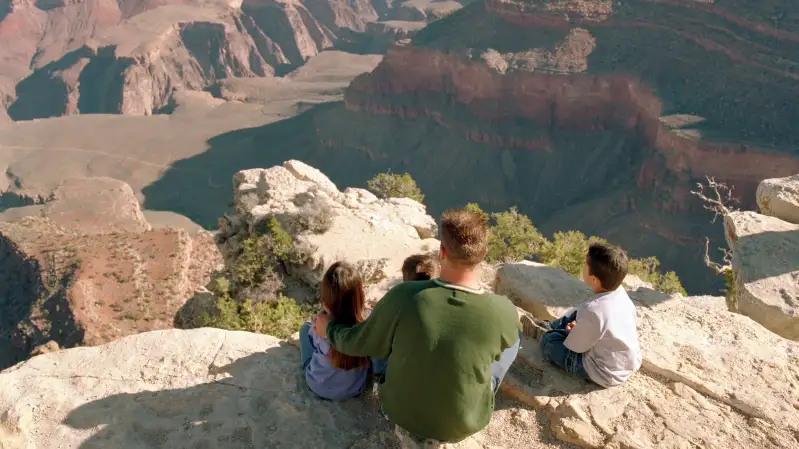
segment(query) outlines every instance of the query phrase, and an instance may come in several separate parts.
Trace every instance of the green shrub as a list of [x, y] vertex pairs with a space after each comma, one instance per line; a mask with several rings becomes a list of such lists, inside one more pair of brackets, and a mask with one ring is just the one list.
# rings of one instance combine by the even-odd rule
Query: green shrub
[[[532, 257], [549, 266], [561, 269], [579, 278], [585, 261], [585, 256], [590, 244], [594, 242], [605, 242], [604, 239], [594, 236], [588, 238], [579, 231], [556, 232], [551, 241], [541, 235], [527, 216], [520, 214], [516, 208], [512, 208], [508, 211], [489, 215], [482, 210], [476, 203], [469, 203], [464, 208], [480, 213], [489, 221], [488, 252], [487, 261], [492, 262], [512, 262]], [[643, 259], [630, 259], [628, 266], [628, 272], [651, 284], [655, 290], [668, 294], [687, 294], [678, 277], [673, 271], [662, 273], [658, 270], [660, 263], [655, 256]]]
[[382, 173], [367, 182], [367, 189], [382, 199], [391, 198], [409, 198], [422, 203], [424, 196], [408, 172], [401, 175], [389, 173]]
[[285, 230], [284, 230], [279, 221], [274, 217], [272, 217], [267, 220], [262, 221], [254, 226], [254, 234], [257, 236], [262, 236], [266, 235], [271, 237], [273, 241], [273, 245], [272, 249], [280, 253], [284, 253], [292, 246], [293, 240], [290, 234]]
[[590, 244], [594, 242], [605, 242], [605, 240], [598, 237], [592, 237], [589, 239], [582, 233], [578, 231], [568, 231], [566, 232], [556, 232], [553, 236], [553, 240], [545, 242], [538, 253], [539, 260], [544, 263], [552, 267], [559, 268], [572, 274], [577, 277], [581, 277], [582, 269], [585, 263], [587, 250]]
[[286, 339], [299, 329], [300, 325], [314, 315], [311, 306], [300, 306], [292, 299], [282, 295], [283, 281], [277, 270], [279, 264], [294, 257], [293, 239], [281, 226], [277, 219], [271, 218], [256, 225], [253, 234], [242, 243], [242, 250], [229, 270], [229, 279], [223, 276], [214, 278], [213, 291], [217, 300], [204, 301], [196, 300], [192, 307], [186, 307], [185, 316], [176, 317], [176, 326], [187, 328], [199, 326], [262, 333]]
[[675, 272], [660, 273], [658, 269], [660, 262], [655, 256], [642, 259], [631, 259], [628, 263], [628, 273], [637, 276], [642, 280], [651, 284], [655, 290], [668, 294], [677, 294], [688, 295]]
[[252, 288], [260, 285], [265, 282], [274, 280], [274, 270], [278, 263], [290, 253], [292, 246], [292, 239], [275, 218], [271, 218], [264, 224], [265, 233], [261, 235], [257, 233], [247, 238], [242, 244], [242, 251], [231, 268], [232, 281], [236, 290]]
[[281, 295], [273, 301], [253, 303], [252, 301], [238, 301], [226, 294], [219, 297], [216, 303], [216, 307], [213, 313], [204, 315], [202, 319], [204, 326], [230, 330], [246, 331], [266, 334], [284, 339], [289, 337], [298, 330], [300, 326], [312, 316], [313, 312], [311, 308], [297, 305], [294, 300]]
[[486, 222], [490, 221], [489, 220], [489, 215], [480, 208], [480, 206], [476, 203], [468, 203], [464, 208], [464, 209], [469, 211], [476, 212], [481, 215]]
[[274, 243], [270, 236], [267, 235], [263, 236], [250, 236], [242, 243], [242, 252], [236, 260], [231, 268], [232, 279], [236, 289], [250, 287], [258, 284], [264, 280], [268, 274], [272, 272], [276, 264], [278, 259], [271, 249]]
[[680, 294], [687, 297], [687, 293], [682, 285], [677, 275], [674, 271], [670, 271], [658, 275], [653, 285], [654, 288], [659, 291], [668, 294]]
[[230, 293], [230, 282], [225, 277], [219, 276], [214, 279], [214, 283], [213, 292], [220, 296], [226, 294]]
[[521, 260], [538, 252], [546, 240], [534, 226], [526, 215], [520, 214], [516, 208], [512, 207], [509, 211], [491, 214], [490, 226], [488, 236], [488, 252], [487, 261], [492, 262], [509, 262]]

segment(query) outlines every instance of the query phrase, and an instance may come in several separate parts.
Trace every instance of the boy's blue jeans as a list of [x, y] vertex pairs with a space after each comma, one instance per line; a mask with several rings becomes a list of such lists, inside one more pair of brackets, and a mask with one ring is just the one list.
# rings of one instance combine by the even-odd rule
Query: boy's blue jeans
[[551, 330], [541, 336], [540, 346], [543, 357], [572, 374], [584, 379], [590, 380], [584, 366], [583, 354], [574, 352], [565, 347], [564, 343], [569, 333], [564, 329], [571, 322], [576, 320], [576, 311], [557, 319], [549, 322]]

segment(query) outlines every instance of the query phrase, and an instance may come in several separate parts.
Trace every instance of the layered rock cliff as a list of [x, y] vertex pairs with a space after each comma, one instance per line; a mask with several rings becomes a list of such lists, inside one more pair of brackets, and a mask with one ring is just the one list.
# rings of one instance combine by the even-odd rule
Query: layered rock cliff
[[[14, 100], [9, 106], [9, 114], [16, 120], [81, 113], [112, 113], [147, 115], [168, 110], [174, 91], [182, 89], [201, 90], [221, 78], [234, 77], [273, 76], [276, 68], [301, 64], [307, 58], [332, 45], [330, 36], [322, 32], [323, 27], [308, 15], [303, 19], [298, 9], [302, 5], [272, 3], [259, 5], [193, 4], [168, 4], [153, 9], [147, 8], [114, 24], [97, 24], [90, 34], [78, 40], [83, 43], [42, 65], [17, 85]], [[267, 11], [268, 20], [261, 18], [261, 11]], [[60, 17], [68, 25], [73, 19]], [[317, 33], [311, 38], [309, 27]], [[46, 28], [44, 38], [52, 31]]]
[[[691, 1], [638, 1], [519, 2], [494, 0], [474, 3], [414, 34], [413, 44], [392, 49], [376, 69], [355, 79], [345, 96], [346, 121], [385, 130], [393, 135], [391, 141], [354, 130], [323, 123], [336, 112], [314, 119], [320, 146], [368, 155], [372, 167], [408, 170], [423, 188], [436, 193], [428, 197], [434, 210], [451, 204], [477, 200], [492, 210], [517, 205], [547, 232], [572, 226], [620, 241], [637, 253], [657, 253], [668, 266], [676, 268], [678, 259], [693, 258], [698, 269], [697, 237], [711, 230], [690, 192], [707, 175], [733, 185], [743, 207], [755, 207], [755, 190], [761, 179], [789, 175], [799, 170], [798, 140], [790, 98], [799, 97], [794, 70], [799, 42], [799, 29], [783, 15], [771, 20], [767, 6], [721, 5]], [[709, 288], [709, 280], [685, 274], [691, 289]], [[631, 227], [648, 229], [633, 235]]]
[[[344, 38], [347, 47], [360, 52], [367, 48], [379, 50], [401, 36], [368, 26], [381, 19], [371, 1], [345, 2], [329, 0], [288, 1], [280, 0], [219, 0], [163, 1], [129, 0], [123, 1], [83, 0], [75, 2], [46, 1], [42, 2], [16, 1], [9, 3], [0, 17], [0, 102], [14, 120], [18, 120], [84, 113], [113, 113], [143, 115], [170, 111], [174, 104], [172, 96], [177, 89], [202, 90], [219, 79], [234, 77], [263, 77], [283, 74]], [[365, 35], [379, 36], [381, 43], [375, 47]], [[383, 4], [383, 17], [392, 9], [389, 4]]]
[[3, 343], [0, 352], [0, 367], [5, 368], [29, 357], [36, 347], [52, 341], [62, 348], [102, 344], [120, 337], [144, 331], [172, 327], [175, 314], [197, 288], [205, 285], [222, 261], [213, 238], [206, 232], [197, 233], [175, 228], [153, 229], [144, 216], [130, 187], [122, 182], [106, 178], [68, 180], [57, 189], [51, 201], [44, 204], [9, 210], [0, 217], [0, 245], [4, 254], [2, 270], [4, 279], [0, 293], [0, 339]]

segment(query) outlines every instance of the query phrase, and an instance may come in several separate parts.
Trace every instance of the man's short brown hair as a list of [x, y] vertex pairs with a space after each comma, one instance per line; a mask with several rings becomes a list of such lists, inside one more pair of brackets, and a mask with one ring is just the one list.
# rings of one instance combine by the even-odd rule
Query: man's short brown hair
[[448, 260], [467, 267], [473, 267], [480, 263], [485, 257], [487, 253], [487, 223], [483, 216], [478, 212], [465, 209], [449, 209], [442, 214], [440, 230], [441, 244]]
[[430, 280], [434, 278], [438, 275], [438, 263], [436, 258], [431, 254], [415, 254], [406, 258], [402, 267], [403, 281], [411, 281]]
[[605, 243], [595, 242], [590, 245], [586, 257], [586, 261], [588, 265], [589, 273], [599, 279], [603, 289], [610, 291], [617, 289], [622, 283], [627, 274], [628, 266], [628, 258], [626, 252], [619, 247]]

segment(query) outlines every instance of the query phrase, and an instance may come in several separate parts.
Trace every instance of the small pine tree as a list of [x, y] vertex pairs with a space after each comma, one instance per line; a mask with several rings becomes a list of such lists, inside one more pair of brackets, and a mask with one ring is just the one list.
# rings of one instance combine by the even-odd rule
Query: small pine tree
[[651, 284], [655, 290], [668, 294], [678, 294], [687, 295], [686, 291], [682, 285], [676, 273], [672, 271], [661, 273], [658, 269], [660, 262], [655, 256], [642, 259], [631, 259], [628, 263], [628, 273], [637, 276], [642, 280]]
[[522, 260], [538, 251], [540, 246], [544, 244], [546, 240], [534, 226], [526, 215], [520, 214], [516, 208], [512, 207], [508, 211], [491, 214], [493, 225], [489, 228], [488, 243], [488, 254], [487, 259], [491, 262], [508, 262]]
[[653, 284], [656, 290], [668, 294], [680, 294], [687, 297], [687, 293], [675, 272], [669, 271], [658, 276], [657, 282]]
[[490, 221], [489, 220], [489, 215], [485, 212], [482, 209], [477, 203], [472, 202], [467, 204], [464, 208], [464, 209], [469, 211], [476, 212], [481, 215], [486, 222]]
[[367, 182], [367, 189], [382, 199], [393, 198], [409, 198], [422, 203], [424, 196], [408, 172], [401, 175], [389, 173], [382, 173], [377, 175], [372, 179]]
[[313, 312], [310, 308], [297, 305], [294, 300], [281, 295], [274, 301], [253, 303], [252, 301], [237, 301], [228, 294], [224, 294], [217, 299], [215, 310], [210, 314], [205, 314], [202, 318], [202, 326], [231, 330], [238, 330], [266, 334], [285, 339], [289, 337], [298, 330], [301, 325], [311, 317]]
[[586, 255], [589, 245], [594, 242], [605, 242], [605, 240], [598, 237], [592, 237], [589, 239], [582, 233], [578, 231], [568, 231], [566, 232], [556, 232], [553, 236], [553, 240], [545, 242], [538, 253], [540, 261], [552, 267], [559, 268], [570, 273], [576, 277], [580, 277], [586, 259]]
[[292, 238], [280, 225], [279, 221], [271, 217], [264, 225], [265, 233], [252, 235], [245, 240], [242, 245], [242, 251], [231, 268], [232, 279], [236, 290], [251, 288], [262, 284], [266, 281], [272, 280], [275, 268], [279, 262], [287, 257], [292, 248]]

